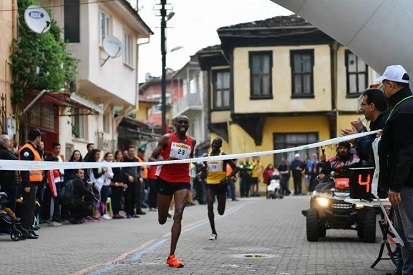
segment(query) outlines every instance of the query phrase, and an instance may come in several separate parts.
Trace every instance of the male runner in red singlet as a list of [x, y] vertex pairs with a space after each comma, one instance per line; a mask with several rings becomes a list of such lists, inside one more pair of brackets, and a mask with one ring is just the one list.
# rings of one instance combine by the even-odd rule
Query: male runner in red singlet
[[[157, 183], [158, 197], [157, 195], [158, 217], [159, 224], [165, 224], [168, 214], [169, 207], [172, 199], [174, 197], [175, 206], [172, 229], [171, 227], [171, 239], [170, 254], [167, 260], [168, 265], [176, 268], [183, 267], [184, 263], [175, 258], [175, 253], [176, 247], [181, 231], [181, 221], [183, 216], [183, 212], [186, 205], [190, 189], [190, 183], [189, 162], [182, 164], [175, 164], [159, 165], [157, 171], [158, 178]], [[159, 141], [151, 156], [150, 161], [187, 159], [193, 157], [194, 148], [197, 141], [186, 134], [189, 127], [189, 122], [188, 117], [183, 115], [174, 118], [173, 123], [176, 129], [175, 133], [169, 133], [164, 135]]]

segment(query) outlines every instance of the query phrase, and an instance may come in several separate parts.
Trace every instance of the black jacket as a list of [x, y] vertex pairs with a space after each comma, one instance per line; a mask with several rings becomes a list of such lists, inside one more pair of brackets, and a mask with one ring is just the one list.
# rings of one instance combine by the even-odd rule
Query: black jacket
[[[362, 137], [355, 140], [355, 146], [357, 150], [357, 154], [363, 162], [363, 165], [370, 166], [375, 166], [373, 150], [372, 145], [377, 135], [367, 135], [369, 136]], [[385, 122], [389, 114], [389, 110], [385, 110], [377, 117], [375, 121], [370, 121], [370, 131], [374, 131], [376, 130], [383, 129], [385, 125]], [[359, 132], [366, 132], [368, 129], [364, 128]]]
[[[1, 190], [6, 190], [10, 188], [18, 186], [19, 182], [19, 179], [17, 171], [9, 170], [0, 170], [0, 180]], [[11, 151], [3, 146], [0, 146], [0, 159], [5, 160], [18, 160], [18, 157], [14, 155]]]
[[379, 187], [379, 193], [389, 189], [396, 192], [400, 192], [402, 186], [408, 186], [413, 187], [413, 99], [411, 89], [406, 87], [392, 95], [389, 99], [390, 106], [392, 108], [385, 125], [379, 148], [380, 164]]
[[[20, 181], [19, 176], [16, 170], [11, 171], [9, 170], [0, 170], [0, 176], [1, 182], [0, 180], [1, 190], [5, 190], [9, 188], [18, 186]], [[10, 150], [5, 147], [0, 145], [0, 159], [7, 160], [19, 160], [19, 158], [13, 154]]]
[[[123, 167], [122, 170], [124, 177], [124, 181], [126, 184], [130, 183], [128, 177], [131, 176], [133, 177], [133, 181], [135, 184], [138, 180], [138, 178], [140, 175], [137, 165], [133, 167]], [[123, 159], [123, 162], [138, 162], [138, 161], [135, 157], [131, 159], [129, 157], [125, 156]]]

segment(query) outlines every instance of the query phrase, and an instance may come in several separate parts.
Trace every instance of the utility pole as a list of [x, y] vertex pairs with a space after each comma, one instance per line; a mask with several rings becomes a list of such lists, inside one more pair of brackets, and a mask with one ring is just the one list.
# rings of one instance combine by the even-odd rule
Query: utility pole
[[161, 97], [162, 103], [161, 107], [162, 117], [162, 132], [163, 134], [167, 133], [166, 124], [166, 37], [165, 33], [166, 29], [166, 0], [161, 0], [161, 7], [160, 11], [161, 21], [161, 50], [162, 62], [161, 90]]

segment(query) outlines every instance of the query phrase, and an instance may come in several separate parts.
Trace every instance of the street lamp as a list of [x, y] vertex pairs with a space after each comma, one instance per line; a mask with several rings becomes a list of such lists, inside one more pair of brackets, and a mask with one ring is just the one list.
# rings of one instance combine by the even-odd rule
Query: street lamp
[[167, 133], [166, 124], [166, 37], [165, 33], [166, 29], [166, 22], [172, 18], [175, 14], [175, 13], [171, 11], [167, 16], [166, 11], [166, 4], [167, 0], [161, 0], [161, 7], [160, 11], [161, 19], [161, 45], [162, 67], [161, 90], [161, 97], [162, 103], [161, 107], [162, 115], [162, 132], [163, 134]]

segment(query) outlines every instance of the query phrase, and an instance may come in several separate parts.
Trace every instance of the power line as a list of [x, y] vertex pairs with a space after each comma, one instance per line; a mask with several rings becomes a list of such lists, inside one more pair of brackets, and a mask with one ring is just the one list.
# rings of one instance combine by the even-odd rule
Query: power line
[[[101, 0], [99, 1], [89, 2], [85, 2], [77, 4], [69, 4], [69, 3], [58, 5], [42, 6], [42, 8], [50, 9], [52, 8], [61, 7], [70, 6], [85, 5], [101, 3], [109, 2], [113, 2], [122, 1], [120, 0]], [[9, 11], [9, 12], [13, 11], [17, 11], [19, 9], [17, 8], [11, 8], [13, 9], [8, 9], [0, 10], [0, 12], [5, 12]], [[0, 0], [0, 1], [4, 1], [2, 0]]]

